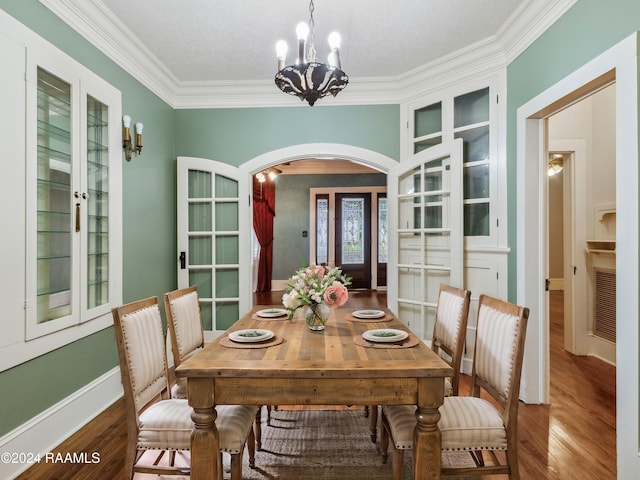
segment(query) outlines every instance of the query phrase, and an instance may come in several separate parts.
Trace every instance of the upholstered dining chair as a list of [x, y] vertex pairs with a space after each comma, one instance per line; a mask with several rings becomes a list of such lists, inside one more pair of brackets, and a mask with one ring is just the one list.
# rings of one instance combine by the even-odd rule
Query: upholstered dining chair
[[[193, 424], [191, 419], [192, 409], [184, 399], [174, 399], [170, 396], [166, 355], [165, 340], [157, 296], [120, 306], [112, 310], [124, 393], [128, 434], [125, 457], [125, 474], [130, 480], [136, 472], [169, 475], [182, 475], [189, 473], [189, 467], [177, 467], [175, 461], [175, 451], [189, 451]], [[215, 421], [220, 437], [220, 456], [224, 452], [231, 454], [231, 479], [241, 480], [242, 470], [242, 456], [246, 443], [251, 467], [255, 462], [255, 441], [252, 426], [258, 408], [251, 406], [216, 406], [217, 416]], [[149, 459], [141, 460], [142, 455], [152, 450], [158, 453], [154, 461]]]
[[[471, 378], [471, 396], [447, 396], [439, 410], [441, 417], [438, 425], [441, 430], [443, 451], [468, 451], [475, 465], [443, 467], [440, 475], [449, 477], [506, 474], [512, 480], [519, 480], [517, 448], [517, 421], [519, 394], [526, 328], [529, 314], [528, 308], [519, 306], [481, 294], [479, 301], [473, 367]], [[414, 406], [390, 406], [383, 408], [384, 435], [390, 435], [393, 451], [393, 479], [400, 479], [402, 471], [402, 454], [404, 446], [411, 444], [416, 423]], [[487, 452], [491, 458], [491, 464], [485, 464], [483, 452]], [[480, 398], [482, 392], [491, 399]]]
[[[204, 334], [197, 287], [192, 286], [165, 293], [163, 297], [174, 364], [175, 368], [199, 351], [204, 347]], [[172, 398], [187, 398], [187, 380], [181, 377], [171, 388]]]
[[[167, 325], [175, 367], [194, 355], [204, 347], [205, 341], [198, 291], [196, 285], [176, 290], [163, 294]], [[183, 378], [178, 380], [171, 388], [172, 398], [187, 398], [187, 380]], [[261, 441], [262, 437], [261, 430], [261, 408], [259, 407], [256, 416], [254, 427], [254, 432], [257, 449], [262, 449]]]
[[[452, 378], [445, 378], [445, 396], [458, 395], [459, 376], [465, 341], [471, 293], [470, 291], [458, 288], [445, 284], [441, 284], [438, 295], [431, 347], [433, 351], [450, 364], [454, 372]], [[374, 406], [370, 408], [370, 420], [371, 440], [375, 443], [377, 439], [377, 420], [378, 408]]]

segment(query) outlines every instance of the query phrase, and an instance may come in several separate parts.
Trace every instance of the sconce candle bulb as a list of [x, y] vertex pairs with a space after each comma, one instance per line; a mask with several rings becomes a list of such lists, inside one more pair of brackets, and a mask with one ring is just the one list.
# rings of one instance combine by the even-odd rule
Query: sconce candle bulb
[[131, 125], [131, 117], [128, 115], [123, 115], [122, 120], [124, 129], [123, 136], [123, 149], [125, 153], [125, 159], [130, 162], [132, 152], [135, 151], [137, 156], [141, 153], [142, 149], [142, 135], [143, 125], [140, 121], [135, 124], [136, 134], [136, 144], [135, 149], [132, 144], [130, 131]]

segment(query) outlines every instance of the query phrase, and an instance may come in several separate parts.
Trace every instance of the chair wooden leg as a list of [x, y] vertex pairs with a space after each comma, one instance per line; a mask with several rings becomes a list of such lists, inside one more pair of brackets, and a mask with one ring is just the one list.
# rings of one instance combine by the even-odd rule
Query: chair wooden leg
[[232, 480], [242, 480], [242, 452], [231, 455], [230, 468], [231, 469], [230, 478]]
[[402, 480], [403, 462], [403, 455], [404, 451], [399, 449], [395, 448], [395, 445], [392, 445], [393, 450], [392, 457], [392, 480]]
[[517, 452], [516, 448], [513, 446], [509, 446], [506, 452], [506, 461], [509, 468], [509, 480], [520, 480], [519, 472], [519, 468]]
[[261, 413], [262, 407], [259, 407], [256, 417], [254, 421], [254, 425], [253, 430], [254, 428], [255, 443], [257, 450], [262, 450], [261, 437]]
[[369, 410], [370, 428], [370, 435], [371, 441], [375, 444], [377, 441], [377, 435], [378, 413], [378, 405], [366, 406]]
[[384, 415], [382, 419], [381, 436], [380, 453], [382, 457], [382, 464], [386, 464], [388, 456], [388, 451], [389, 439], [390, 435], [388, 429], [388, 427], [385, 421]]
[[[224, 476], [223, 471], [223, 456], [222, 452], [219, 452], [219, 461], [218, 476], [217, 480], [224, 480], [223, 477]], [[233, 465], [233, 456], [231, 456], [231, 465]]]
[[[249, 464], [251, 468], [255, 468], [255, 458], [256, 442], [255, 435], [253, 429], [250, 429], [247, 439], [246, 443], [249, 457]], [[240, 465], [242, 462], [242, 455], [240, 455]]]
[[271, 405], [267, 405], [266, 407], [267, 411], [267, 425], [270, 426], [271, 424], [271, 412], [272, 408]]

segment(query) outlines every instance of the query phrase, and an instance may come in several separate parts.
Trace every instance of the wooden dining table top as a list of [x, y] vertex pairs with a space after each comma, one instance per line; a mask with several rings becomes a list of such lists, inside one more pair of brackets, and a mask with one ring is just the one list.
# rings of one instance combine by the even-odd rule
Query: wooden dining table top
[[[256, 305], [218, 338], [206, 345], [203, 350], [178, 366], [175, 373], [179, 377], [213, 377], [217, 378], [232, 377], [236, 378], [274, 376], [281, 378], [346, 378], [443, 377], [452, 375], [451, 367], [421, 341], [409, 348], [393, 345], [375, 348], [357, 345], [353, 339], [369, 329], [390, 328], [406, 331], [414, 335], [393, 313], [385, 309], [389, 321], [370, 320], [364, 321], [350, 321], [346, 318], [353, 309], [341, 308], [333, 309], [324, 331], [311, 331], [302, 318], [286, 319], [288, 317], [261, 319], [254, 314], [262, 309], [279, 308], [273, 305]], [[233, 349], [220, 343], [231, 332], [243, 329], [269, 329], [283, 342], [266, 348], [245, 348], [242, 344]]]

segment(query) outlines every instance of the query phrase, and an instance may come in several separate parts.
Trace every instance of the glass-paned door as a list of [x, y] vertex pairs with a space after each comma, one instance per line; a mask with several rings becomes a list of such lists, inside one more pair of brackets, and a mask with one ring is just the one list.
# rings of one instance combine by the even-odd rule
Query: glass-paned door
[[462, 190], [462, 142], [458, 140], [439, 145], [423, 151], [402, 162], [395, 171], [389, 173], [389, 194], [394, 196], [396, 201], [395, 209], [389, 212], [391, 234], [389, 239], [395, 239], [395, 245], [391, 246], [389, 253], [397, 267], [389, 275], [395, 276], [389, 280], [389, 305], [397, 312], [400, 319], [422, 338], [431, 338], [439, 288], [442, 283], [463, 286], [463, 213]]
[[335, 194], [336, 208], [336, 219], [335, 223], [336, 235], [336, 264], [341, 267], [344, 272], [352, 277], [352, 282], [350, 288], [362, 288], [367, 289], [371, 288], [371, 194], [366, 193]]
[[205, 159], [179, 157], [177, 177], [178, 187], [178, 288], [197, 285], [200, 298], [204, 330], [225, 330], [248, 310], [251, 291], [248, 272], [250, 257], [250, 233], [247, 228], [248, 222], [240, 222], [240, 218], [250, 218], [246, 200], [241, 203], [240, 198], [248, 199], [247, 186], [240, 182], [238, 169], [229, 165]]

